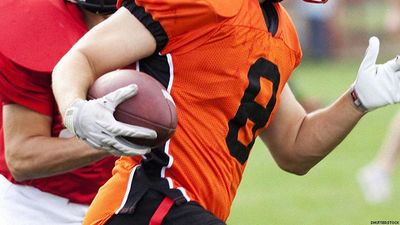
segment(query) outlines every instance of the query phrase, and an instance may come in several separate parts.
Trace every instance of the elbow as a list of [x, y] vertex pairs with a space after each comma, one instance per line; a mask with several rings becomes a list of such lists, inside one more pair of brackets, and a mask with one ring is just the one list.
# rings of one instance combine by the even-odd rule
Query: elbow
[[284, 167], [280, 166], [281, 169], [289, 173], [299, 176], [303, 176], [307, 174], [310, 170], [312, 168], [308, 168], [301, 166], [292, 166]]
[[287, 166], [283, 166], [279, 165], [280, 168], [286, 172], [299, 176], [303, 176], [306, 175], [311, 168], [308, 168], [303, 166], [293, 165]]
[[7, 166], [8, 169], [12, 176], [16, 181], [21, 182], [26, 180], [29, 179], [29, 171], [24, 165], [24, 164], [23, 160], [18, 159], [18, 157], [6, 154], [5, 159]]
[[302, 176], [306, 175], [311, 169], [313, 166], [306, 162], [301, 160], [291, 159], [279, 159], [281, 160], [276, 160], [279, 167], [286, 172], [290, 173], [295, 175]]
[[29, 179], [29, 177], [25, 170], [20, 166], [19, 167], [18, 163], [7, 163], [7, 164], [9, 171], [14, 179], [19, 182], [21, 182]]

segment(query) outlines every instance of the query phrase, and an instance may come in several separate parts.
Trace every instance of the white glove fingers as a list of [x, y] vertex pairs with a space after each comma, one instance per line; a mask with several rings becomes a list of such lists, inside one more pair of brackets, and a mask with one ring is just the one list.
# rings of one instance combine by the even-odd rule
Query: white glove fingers
[[91, 135], [97, 138], [102, 140], [102, 144], [100, 145], [95, 144], [94, 142], [90, 140], [86, 140], [88, 143], [97, 149], [100, 149], [105, 151], [111, 154], [117, 156], [121, 156], [125, 154], [118, 149], [113, 146], [113, 142], [101, 135], [99, 135], [95, 133], [91, 133]]
[[118, 121], [116, 121], [116, 122], [121, 130], [125, 130], [125, 131], [122, 136], [125, 136], [139, 138], [152, 139], [156, 139], [157, 137], [157, 132], [151, 129], [143, 127], [122, 123]]
[[114, 108], [122, 102], [127, 99], [133, 96], [137, 93], [138, 88], [136, 84], [130, 84], [130, 85], [120, 88], [104, 96], [104, 98], [114, 103]]
[[123, 154], [124, 153], [120, 151], [112, 146], [106, 146], [102, 145], [101, 147], [97, 148], [98, 149], [105, 151], [115, 156], [122, 156]]
[[113, 124], [104, 123], [103, 121], [96, 121], [98, 125], [99, 125], [104, 128], [107, 132], [111, 133], [115, 136], [122, 136], [140, 138], [152, 139], [156, 139], [157, 137], [157, 133], [153, 130], [143, 127], [126, 124], [115, 120]]
[[104, 135], [100, 135], [96, 133], [90, 133], [99, 140], [101, 140], [101, 148], [106, 151], [111, 153], [111, 154], [120, 156], [123, 155], [128, 155], [132, 156], [137, 155], [143, 155], [149, 152], [150, 152], [151, 148], [150, 147], [137, 145], [130, 142], [121, 137], [112, 137]]
[[130, 156], [139, 155], [143, 155], [149, 153], [151, 150], [151, 148], [146, 146], [137, 145], [130, 142], [129, 142], [123, 138], [119, 137], [116, 137], [116, 142], [113, 146], [118, 149], [119, 149], [124, 152], [124, 155], [132, 155]]
[[395, 72], [400, 71], [400, 56], [397, 56], [397, 57], [387, 62], [388, 65], [391, 70]]
[[90, 135], [98, 140], [100, 140], [100, 144], [96, 144], [96, 143], [89, 139], [84, 140], [86, 141], [95, 148], [104, 150], [114, 155], [120, 156], [124, 153], [112, 146], [115, 144], [115, 140], [114, 142], [111, 137], [107, 136], [104, 134], [100, 134], [93, 132], [89, 132]]
[[375, 66], [378, 57], [379, 51], [380, 43], [378, 38], [374, 36], [369, 39], [369, 45], [366, 51], [365, 56], [361, 64], [360, 69], [361, 70], [365, 70], [370, 67]]
[[99, 149], [97, 148], [102, 148], [102, 146], [94, 141], [90, 139], [86, 138], [85, 139], [81, 139], [93, 147]]

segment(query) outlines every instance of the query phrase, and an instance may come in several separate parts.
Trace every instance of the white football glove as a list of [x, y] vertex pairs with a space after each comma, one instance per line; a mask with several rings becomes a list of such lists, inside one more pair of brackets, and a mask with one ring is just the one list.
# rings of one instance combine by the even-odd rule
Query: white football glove
[[82, 99], [77, 100], [66, 110], [64, 118], [64, 123], [67, 129], [78, 136], [80, 138], [96, 148], [102, 149], [114, 155], [128, 155], [132, 156], [137, 155], [144, 155], [150, 151], [150, 147], [137, 145], [127, 141], [127, 140], [122, 137], [129, 137], [155, 139], [157, 137], [157, 133], [153, 130], [147, 128], [121, 123], [114, 118], [113, 113], [118, 104], [135, 95], [137, 91], [137, 85], [132, 84], [110, 93], [101, 98], [87, 101]]
[[353, 85], [352, 97], [356, 105], [364, 112], [372, 110], [383, 106], [400, 102], [400, 61], [399, 56], [383, 64], [376, 65], [376, 61], [379, 53], [379, 39], [376, 37], [371, 37], [369, 41], [369, 45], [364, 58], [360, 66], [356, 80]]
[[58, 137], [61, 138], [68, 139], [76, 136], [74, 135], [76, 134], [74, 134], [67, 129], [62, 129], [59, 134]]

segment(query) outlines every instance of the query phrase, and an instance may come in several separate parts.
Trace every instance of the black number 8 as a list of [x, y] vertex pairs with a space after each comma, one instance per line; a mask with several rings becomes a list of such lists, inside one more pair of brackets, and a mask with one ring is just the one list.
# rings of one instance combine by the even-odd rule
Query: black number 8
[[[280, 78], [280, 74], [277, 66], [271, 62], [264, 58], [260, 58], [249, 68], [248, 76], [249, 84], [245, 91], [236, 114], [229, 122], [229, 131], [225, 139], [231, 155], [235, 158], [242, 164], [246, 162], [249, 156], [251, 148], [254, 144], [256, 137], [255, 133], [259, 129], [264, 127], [268, 121], [276, 103], [276, 94], [279, 86]], [[268, 103], [264, 106], [259, 104], [255, 100], [261, 89], [260, 81], [262, 77], [272, 82], [272, 93]], [[245, 144], [239, 141], [239, 133], [241, 128], [246, 126], [252, 126], [251, 141]]]

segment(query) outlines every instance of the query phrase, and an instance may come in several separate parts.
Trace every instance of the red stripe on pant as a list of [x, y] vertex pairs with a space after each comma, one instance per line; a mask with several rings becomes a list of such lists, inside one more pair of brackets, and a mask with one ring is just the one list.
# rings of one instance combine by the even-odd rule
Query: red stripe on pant
[[162, 201], [153, 215], [150, 221], [149, 225], [160, 225], [172, 206], [173, 206], [174, 202], [173, 200], [167, 197], [165, 197]]

